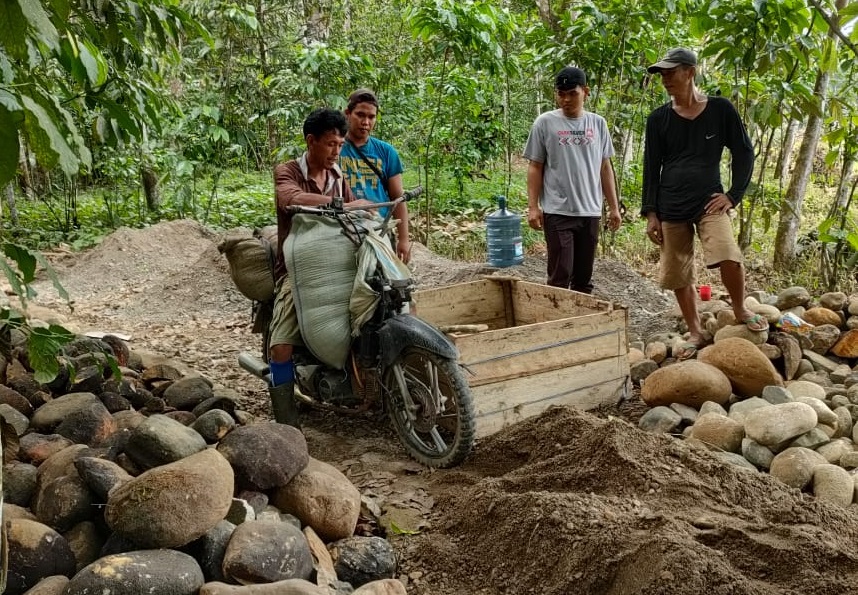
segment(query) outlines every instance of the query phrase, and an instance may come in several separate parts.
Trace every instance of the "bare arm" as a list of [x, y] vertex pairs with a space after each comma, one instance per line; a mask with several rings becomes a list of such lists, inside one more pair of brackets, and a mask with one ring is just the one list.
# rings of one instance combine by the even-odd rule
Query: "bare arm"
[[616, 188], [614, 171], [610, 159], [602, 159], [600, 170], [600, 177], [603, 193], [608, 203], [608, 227], [615, 232], [620, 227], [622, 219], [620, 214]]
[[542, 191], [543, 183], [544, 163], [531, 160], [528, 167], [527, 176], [528, 216], [528, 223], [531, 228], [536, 229], [542, 229], [543, 221], [543, 216], [539, 206], [539, 197]]
[[[408, 264], [411, 250], [409, 219], [407, 205], [404, 201], [393, 208], [393, 217], [398, 220], [397, 229], [397, 244], [396, 249], [397, 255], [403, 263]], [[401, 197], [404, 192], [401, 173], [388, 179], [388, 198], [393, 199]]]
[[[275, 194], [278, 209], [284, 209], [291, 205], [316, 206], [331, 203], [332, 195], [314, 193], [305, 191], [301, 185], [302, 181], [300, 171], [294, 168], [290, 167], [288, 163], [281, 163], [276, 166], [274, 172]], [[356, 205], [364, 204], [368, 205], [373, 204], [369, 201], [356, 201], [347, 183], [341, 178], [340, 183], [335, 185], [343, 197], [345, 202], [350, 202]]]

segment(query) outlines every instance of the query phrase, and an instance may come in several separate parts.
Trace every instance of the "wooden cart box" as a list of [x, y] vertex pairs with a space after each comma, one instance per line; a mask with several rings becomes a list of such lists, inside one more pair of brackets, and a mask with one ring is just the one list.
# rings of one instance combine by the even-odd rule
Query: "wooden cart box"
[[488, 325], [488, 330], [472, 334], [449, 333], [460, 352], [460, 361], [470, 373], [466, 373], [473, 396], [477, 422], [477, 436], [486, 436], [525, 418], [538, 414], [550, 406], [560, 404], [586, 409], [619, 401], [628, 391], [629, 374], [626, 309], [581, 293], [520, 280], [503, 277], [483, 280], [415, 292], [414, 299], [417, 316], [441, 328], [457, 325]]

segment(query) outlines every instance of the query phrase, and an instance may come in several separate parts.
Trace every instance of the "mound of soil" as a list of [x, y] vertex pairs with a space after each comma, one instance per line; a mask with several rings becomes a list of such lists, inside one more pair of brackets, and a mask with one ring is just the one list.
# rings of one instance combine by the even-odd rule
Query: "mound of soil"
[[724, 465], [706, 451], [663, 435], [645, 433], [619, 419], [605, 419], [567, 409], [555, 408], [484, 440], [472, 462], [438, 480], [447, 490], [437, 505], [436, 530], [404, 541], [405, 567], [425, 569], [413, 593], [612, 594], [768, 594], [852, 593], [858, 583], [858, 558], [853, 545], [858, 535], [858, 521], [853, 510], [845, 510], [814, 500], [766, 475]]
[[[374, 417], [347, 417], [321, 412], [309, 413], [303, 426], [312, 455], [336, 465], [399, 527], [419, 531], [419, 535], [389, 535], [399, 550], [401, 579], [408, 583], [408, 593], [443, 595], [466, 593], [747, 594], [851, 593], [858, 585], [858, 519], [854, 509], [840, 510], [794, 491], [768, 476], [739, 470], [670, 437], [644, 433], [629, 423], [646, 407], [635, 398], [594, 415], [557, 408], [479, 442], [475, 455], [460, 469], [431, 472], [409, 461], [386, 423]], [[130, 346], [176, 358], [217, 382], [235, 389], [245, 410], [268, 416], [266, 388], [236, 365], [237, 352], [258, 350], [258, 336], [250, 334], [250, 304], [231, 284], [225, 259], [215, 249], [219, 237], [192, 221], [173, 221], [138, 230], [120, 229], [91, 251], [53, 258], [60, 279], [74, 301], [74, 311], [66, 310], [48, 281], [38, 282], [39, 305], [61, 310], [73, 329], [131, 333]], [[675, 328], [672, 297], [620, 261], [598, 259], [594, 279], [596, 296], [628, 307], [631, 337]], [[497, 271], [483, 265], [446, 260], [417, 245], [410, 268], [422, 287], [470, 281]], [[501, 271], [540, 283], [545, 279], [545, 258], [528, 255], [524, 264]]]

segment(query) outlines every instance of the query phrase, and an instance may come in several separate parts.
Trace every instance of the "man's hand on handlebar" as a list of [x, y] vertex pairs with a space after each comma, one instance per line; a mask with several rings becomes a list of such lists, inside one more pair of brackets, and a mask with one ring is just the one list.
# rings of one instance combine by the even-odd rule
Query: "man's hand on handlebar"
[[347, 203], [347, 206], [351, 208], [369, 208], [374, 207], [376, 203], [370, 200], [366, 199], [358, 199]]

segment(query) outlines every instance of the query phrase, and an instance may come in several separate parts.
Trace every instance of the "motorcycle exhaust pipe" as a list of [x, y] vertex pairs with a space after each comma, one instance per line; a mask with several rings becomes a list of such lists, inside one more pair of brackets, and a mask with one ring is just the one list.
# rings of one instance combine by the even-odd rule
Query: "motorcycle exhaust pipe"
[[257, 377], [265, 381], [270, 383], [270, 373], [269, 366], [259, 358], [248, 352], [241, 352], [238, 357], [238, 360], [240, 367]]

